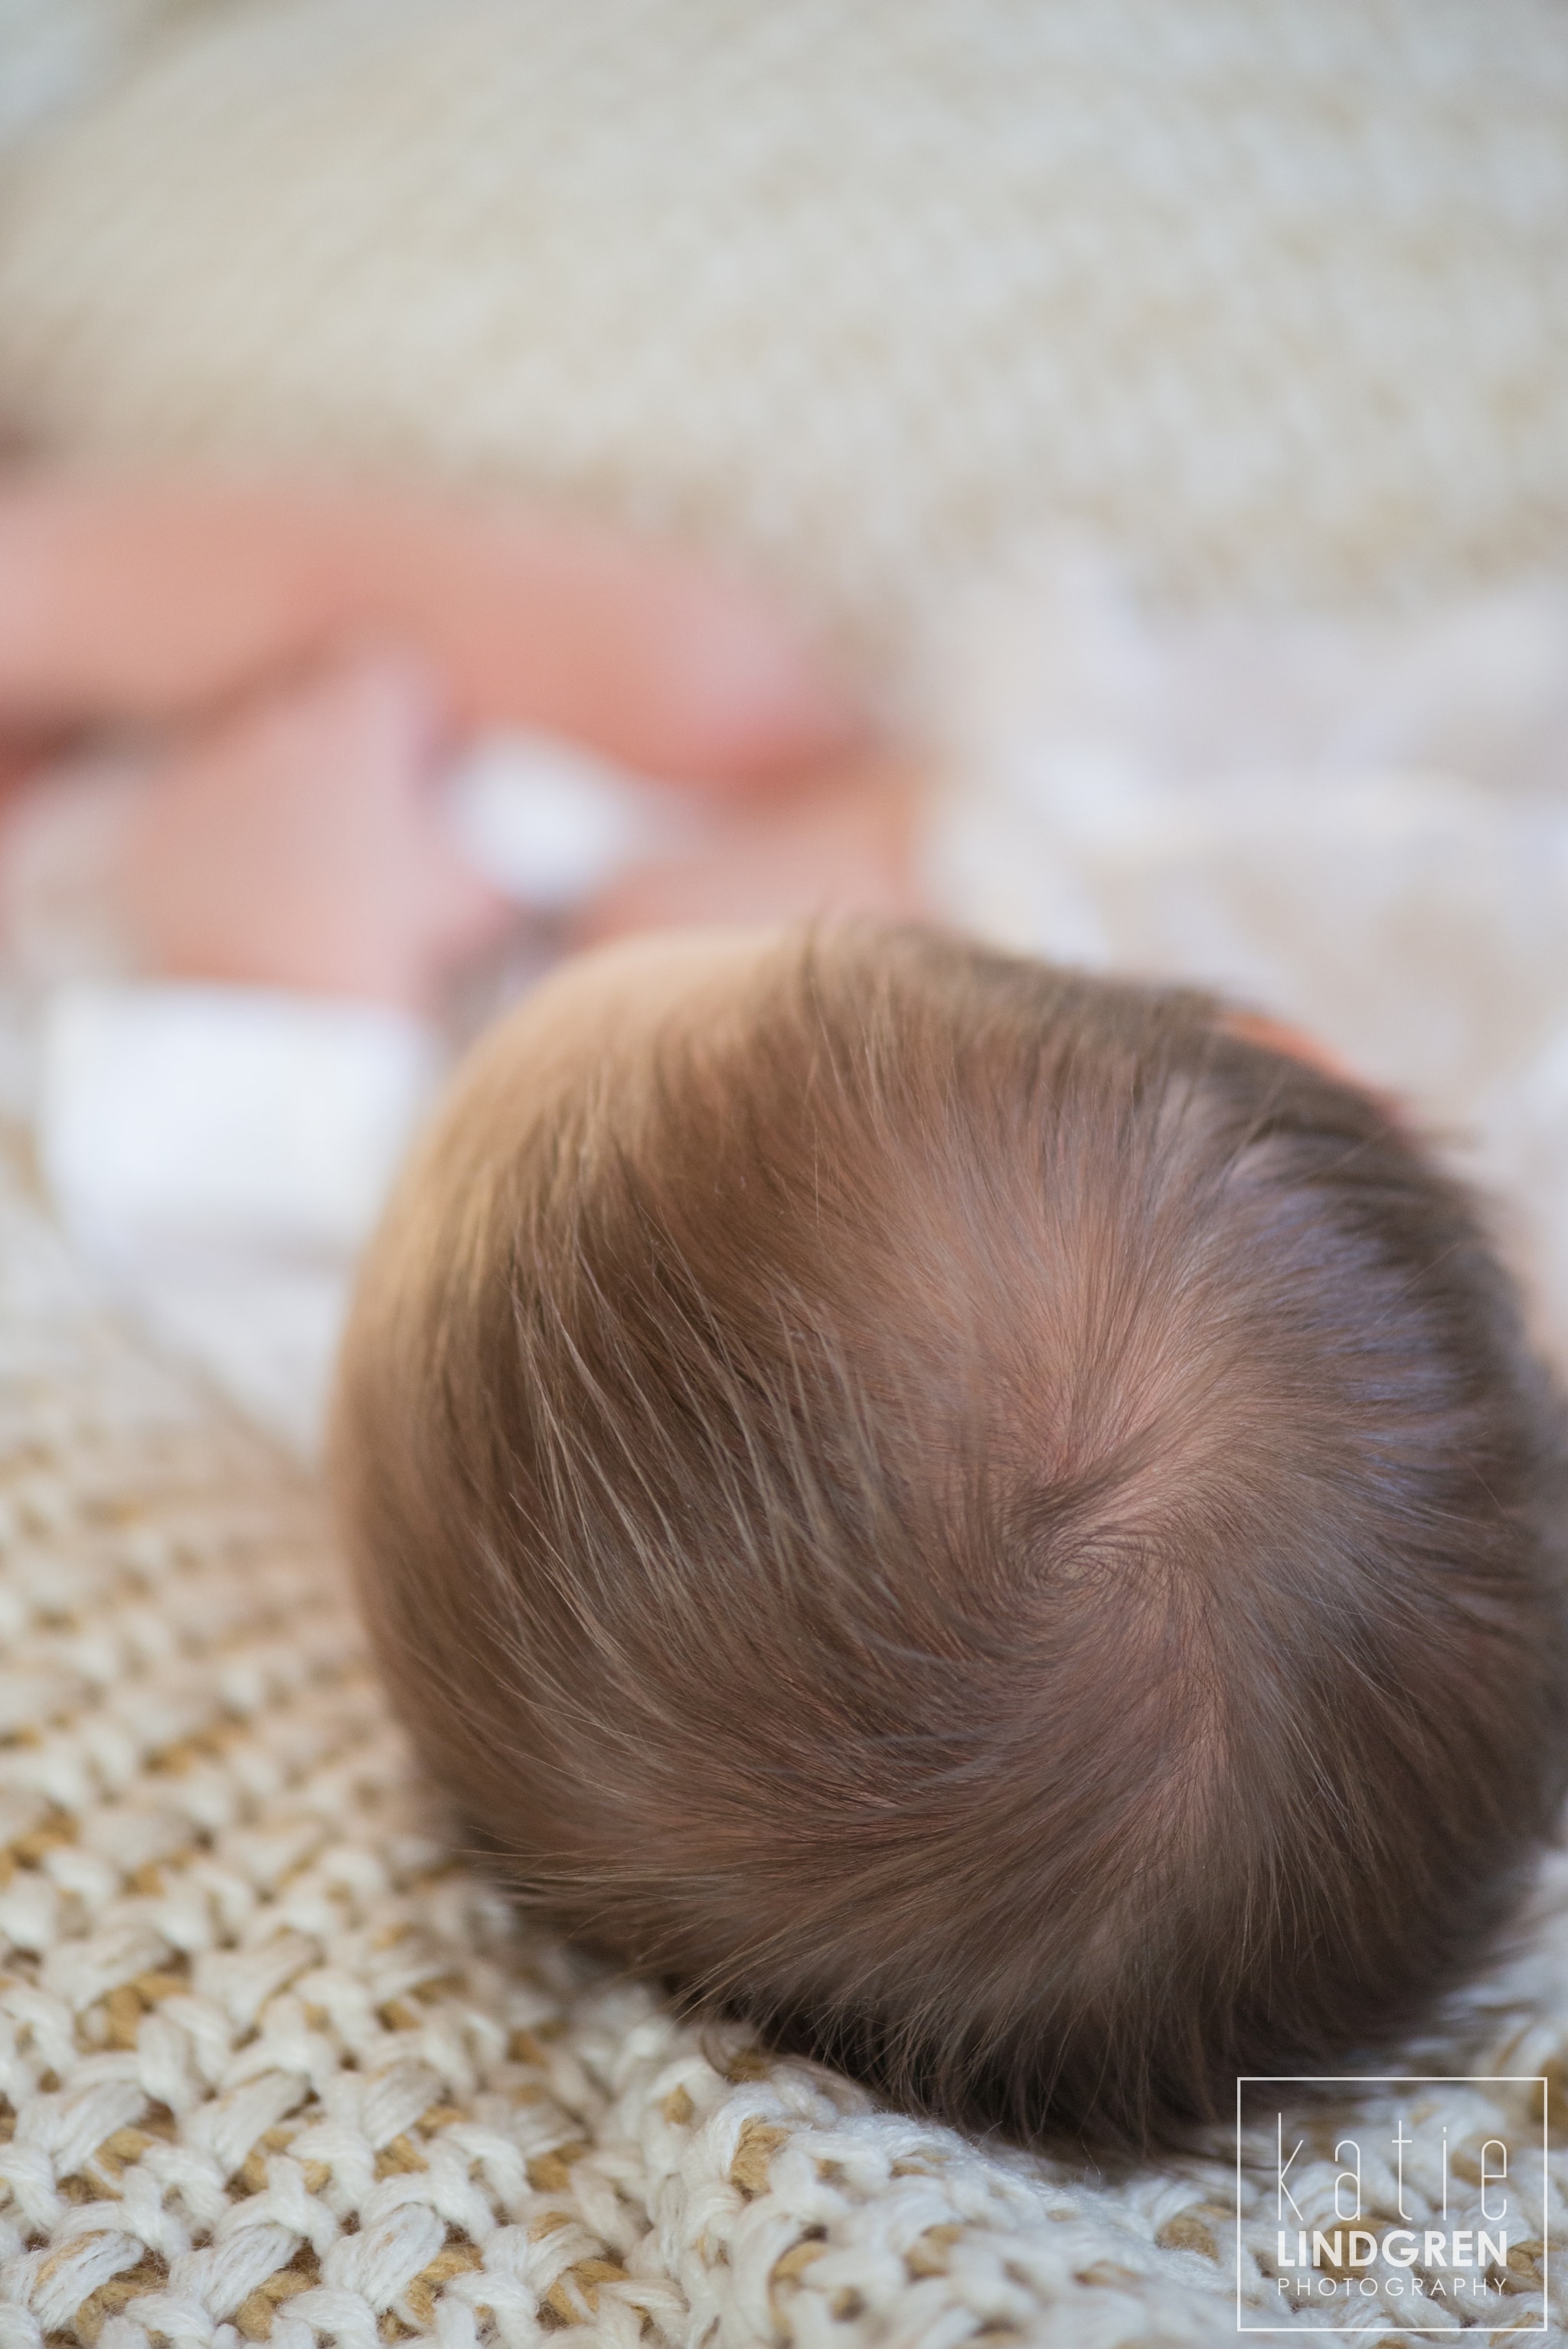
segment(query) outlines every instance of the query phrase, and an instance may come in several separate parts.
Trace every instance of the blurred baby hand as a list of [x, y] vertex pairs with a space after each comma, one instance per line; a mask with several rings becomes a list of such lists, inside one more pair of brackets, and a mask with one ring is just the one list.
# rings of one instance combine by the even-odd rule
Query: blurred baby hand
[[349, 658], [297, 684], [275, 689], [178, 746], [147, 782], [126, 829], [119, 875], [124, 921], [140, 968], [160, 975], [282, 986], [424, 1009], [446, 971], [492, 943], [510, 918], [505, 901], [454, 852], [441, 820], [438, 792], [445, 746], [438, 698], [421, 669], [406, 658], [370, 654]]

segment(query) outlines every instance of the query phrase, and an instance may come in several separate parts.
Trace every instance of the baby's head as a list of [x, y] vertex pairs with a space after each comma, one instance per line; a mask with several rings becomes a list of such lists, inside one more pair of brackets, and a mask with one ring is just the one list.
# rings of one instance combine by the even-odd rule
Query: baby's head
[[1227, 2105], [1238, 2073], [1310, 2072], [1399, 2025], [1479, 1952], [1555, 1808], [1564, 1774], [1564, 1488], [1556, 1410], [1470, 1205], [1372, 1097], [1248, 1035], [1206, 998], [1085, 978], [914, 929], [641, 944], [569, 966], [479, 1048], [405, 1182], [366, 1268], [345, 1358], [335, 1451], [346, 1522], [378, 1652], [421, 1752], [505, 1877], [570, 1933], [950, 2119], [1029, 2135], [1057, 2125], [1131, 2139]]

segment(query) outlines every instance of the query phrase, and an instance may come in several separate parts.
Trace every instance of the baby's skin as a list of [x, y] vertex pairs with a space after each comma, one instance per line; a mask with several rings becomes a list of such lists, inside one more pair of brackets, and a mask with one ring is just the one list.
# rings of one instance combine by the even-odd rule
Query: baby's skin
[[913, 907], [908, 779], [873, 748], [847, 693], [782, 616], [748, 585], [676, 554], [564, 523], [432, 500], [296, 487], [42, 479], [18, 481], [0, 493], [0, 761], [13, 783], [35, 774], [49, 748], [105, 735], [131, 742], [146, 780], [117, 866], [118, 913], [140, 968], [151, 973], [290, 986], [424, 1009], [447, 974], [496, 940], [510, 909], [456, 854], [438, 815], [438, 785], [458, 747], [478, 729], [513, 728], [566, 736], [638, 775], [678, 787], [703, 819], [682, 854], [631, 871], [580, 911], [572, 943], [718, 916], [763, 918], [828, 907], [893, 912]]

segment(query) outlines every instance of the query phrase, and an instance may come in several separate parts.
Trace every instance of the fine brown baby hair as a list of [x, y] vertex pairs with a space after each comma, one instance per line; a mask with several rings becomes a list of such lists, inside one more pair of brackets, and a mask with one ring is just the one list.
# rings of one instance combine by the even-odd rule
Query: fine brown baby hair
[[1374, 1097], [1238, 1030], [1208, 997], [1081, 976], [923, 928], [792, 933], [762, 951], [718, 1019], [655, 1021], [638, 1057], [597, 1049], [553, 1092], [512, 1077], [506, 1033], [481, 1047], [404, 1184], [366, 1269], [343, 1365], [335, 1450], [343, 1519], [376, 1646], [406, 1723], [479, 1847], [532, 1909], [583, 1942], [961, 2126], [1138, 2145], [1231, 2107], [1238, 2074], [1312, 2073], [1404, 2027], [1486, 1951], [1564, 1786], [1564, 1467], [1558, 1407], [1473, 1206]]

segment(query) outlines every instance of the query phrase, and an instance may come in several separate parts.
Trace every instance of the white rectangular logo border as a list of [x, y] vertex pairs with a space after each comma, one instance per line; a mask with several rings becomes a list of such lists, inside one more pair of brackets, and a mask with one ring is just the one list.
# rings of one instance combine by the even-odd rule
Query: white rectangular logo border
[[[1542, 2137], [1543, 2185], [1549, 2149], [1549, 2081], [1544, 2075], [1236, 2075], [1236, 2221], [1235, 2306], [1237, 2335], [1244, 2338], [1302, 2333], [1299, 2325], [1245, 2324], [1243, 2321], [1242, 2291], [1243, 2169], [1242, 2165], [1242, 2106], [1243, 2087], [1253, 2085], [1534, 2085], [1542, 2090]], [[1542, 2319], [1539, 2323], [1473, 2324], [1462, 2328], [1473, 2337], [1542, 2337], [1552, 2330], [1548, 2308], [1550, 2248], [1549, 2232], [1543, 2210], [1542, 2272]], [[1387, 2335], [1391, 2320], [1386, 2313], [1367, 2325], [1336, 2325], [1331, 2329], [1338, 2338]], [[1452, 2325], [1428, 2327], [1400, 2325], [1400, 2332], [1413, 2340], [1453, 2337]]]

